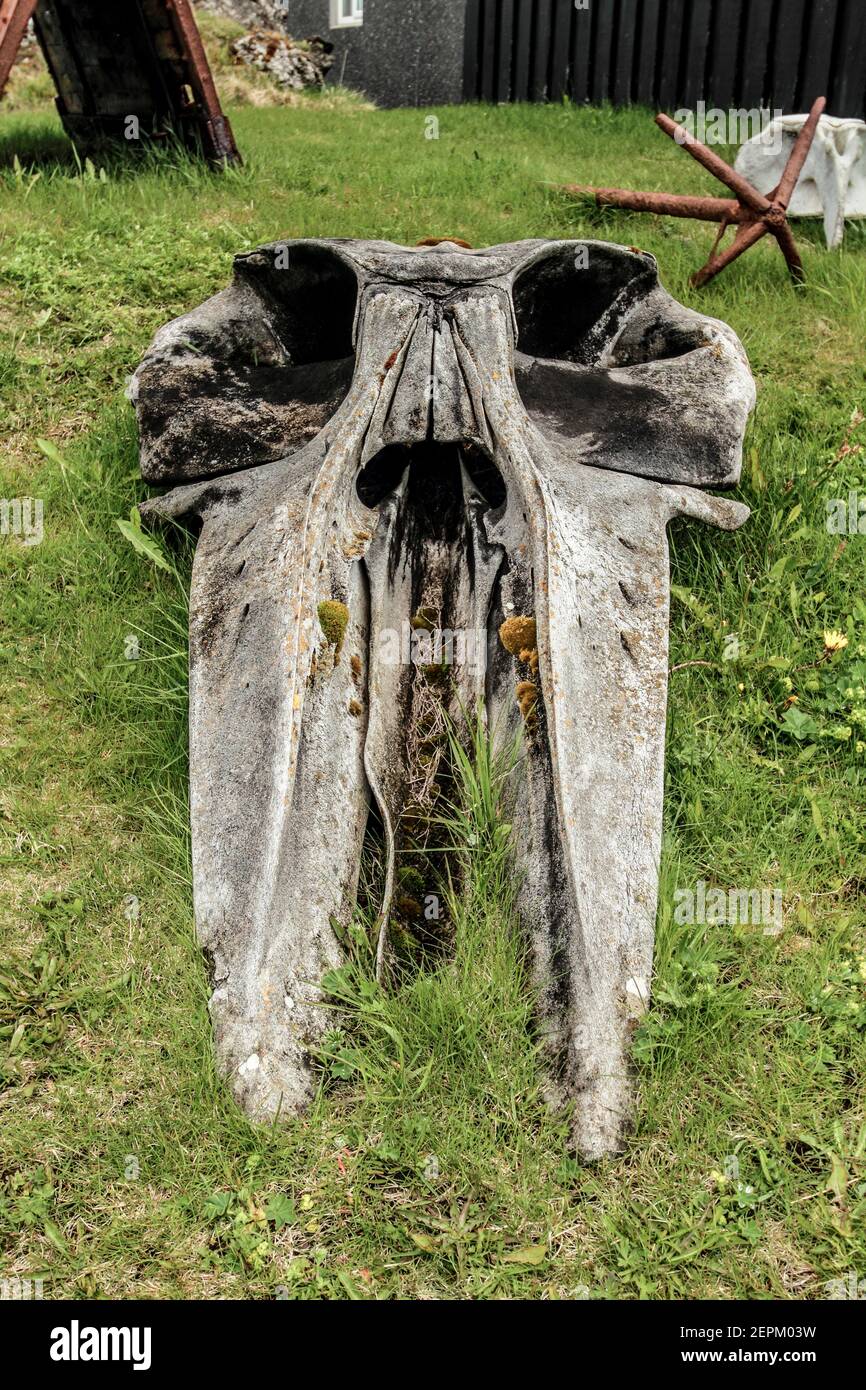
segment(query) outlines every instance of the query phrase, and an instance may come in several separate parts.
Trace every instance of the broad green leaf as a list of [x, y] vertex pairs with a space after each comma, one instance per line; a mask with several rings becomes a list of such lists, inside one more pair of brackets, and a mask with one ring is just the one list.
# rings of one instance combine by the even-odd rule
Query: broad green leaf
[[439, 1247], [438, 1239], [423, 1233], [409, 1232], [410, 1238], [417, 1247], [428, 1253], [435, 1253]]
[[529, 1266], [540, 1266], [547, 1257], [547, 1247], [542, 1245], [519, 1248], [502, 1256], [503, 1262]]
[[139, 525], [120, 519], [116, 519], [116, 525], [123, 535], [138, 553], [166, 572], [171, 573], [171, 566], [156, 541], [142, 531]]
[[814, 719], [795, 706], [791, 706], [783, 712], [782, 722], [783, 730], [800, 740], [813, 737], [818, 733], [818, 727]]
[[294, 1224], [296, 1220], [296, 1215], [293, 1201], [284, 1194], [279, 1193], [270, 1197], [265, 1210], [267, 1220], [275, 1225], [277, 1229]]
[[813, 821], [818, 834], [822, 840], [826, 838], [825, 826], [823, 816], [820, 808], [816, 800], [810, 798], [810, 803]]
[[206, 1220], [214, 1220], [226, 1215], [232, 1200], [231, 1193], [219, 1192], [208, 1197], [204, 1204], [204, 1214]]
[[59, 1229], [51, 1220], [45, 1220], [43, 1223], [44, 1234], [60, 1253], [64, 1254], [68, 1254], [68, 1246]]
[[80, 480], [80, 476], [51, 441], [43, 438], [37, 438], [36, 443], [41, 453], [59, 468], [64, 475], [67, 471]]

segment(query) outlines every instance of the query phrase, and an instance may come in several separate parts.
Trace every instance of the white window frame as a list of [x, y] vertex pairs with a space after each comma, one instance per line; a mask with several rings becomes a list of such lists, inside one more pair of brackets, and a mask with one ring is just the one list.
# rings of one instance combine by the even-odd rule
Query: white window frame
[[363, 8], [364, 0], [348, 0], [348, 5], [351, 12], [348, 17], [343, 13], [346, 0], [331, 0], [331, 15], [330, 28], [358, 27], [363, 25]]

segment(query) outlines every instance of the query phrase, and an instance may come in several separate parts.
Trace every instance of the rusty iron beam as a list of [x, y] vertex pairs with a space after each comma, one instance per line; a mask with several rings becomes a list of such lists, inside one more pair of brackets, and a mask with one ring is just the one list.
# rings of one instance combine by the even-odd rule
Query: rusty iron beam
[[798, 136], [779, 184], [772, 196], [774, 202], [786, 209], [814, 138], [818, 122], [826, 104], [825, 98], [821, 97], [814, 104]]
[[191, 85], [202, 110], [205, 144], [210, 158], [219, 162], [233, 163], [241, 161], [229, 122], [223, 113], [199, 31], [188, 0], [164, 0], [180, 45], [190, 66]]
[[758, 214], [764, 214], [770, 207], [770, 201], [751, 186], [744, 177], [728, 165], [708, 147], [698, 140], [684, 127], [676, 123], [664, 113], [659, 113], [655, 118], [656, 124], [671, 138], [737, 196], [738, 200]]
[[648, 191], [636, 191], [569, 184], [563, 186], [563, 191], [575, 196], [585, 195], [593, 197], [598, 206], [612, 206], [627, 210], [722, 222], [750, 220], [751, 214], [745, 211], [736, 200], [719, 198], [670, 194]]
[[36, 8], [38, 0], [3, 0], [0, 4], [0, 96], [2, 96], [27, 26]]
[[[711, 150], [665, 114], [660, 112], [655, 119], [658, 127], [737, 196], [733, 199], [592, 187], [571, 184], [561, 188], [572, 196], [593, 196], [598, 206], [614, 206], [625, 210], [719, 222], [720, 228], [707, 262], [689, 278], [695, 288], [703, 285], [769, 233], [775, 238], [795, 282], [804, 280], [803, 266], [787, 218], [787, 207], [814, 137], [826, 100], [823, 96], [815, 101], [798, 137], [776, 190], [767, 198]], [[729, 224], [736, 228], [733, 240], [721, 253], [717, 248]]]

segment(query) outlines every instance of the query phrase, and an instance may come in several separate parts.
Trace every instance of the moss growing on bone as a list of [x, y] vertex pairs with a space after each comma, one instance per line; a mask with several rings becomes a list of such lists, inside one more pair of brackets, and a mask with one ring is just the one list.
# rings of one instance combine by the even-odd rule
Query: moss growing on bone
[[413, 866], [407, 865], [400, 868], [398, 872], [398, 879], [401, 891], [410, 897], [419, 899], [424, 896], [425, 881], [423, 876], [419, 870]]
[[537, 648], [525, 649], [520, 652], [519, 656], [519, 660], [528, 665], [533, 675], [537, 674], [539, 661]]
[[421, 903], [415, 898], [407, 894], [401, 894], [395, 899], [394, 909], [397, 916], [407, 921], [416, 921], [421, 918], [423, 910]]
[[327, 643], [334, 647], [334, 660], [338, 661], [344, 639], [349, 617], [349, 611], [346, 605], [336, 600], [325, 600], [318, 605], [317, 612], [319, 623]]
[[531, 730], [535, 728], [537, 723], [537, 716], [536, 709], [538, 697], [537, 687], [533, 681], [521, 681], [516, 688], [516, 696], [519, 708], [527, 729]]
[[523, 653], [532, 653], [537, 647], [536, 621], [533, 617], [522, 615], [508, 617], [499, 627], [499, 635], [502, 645], [515, 657], [521, 660], [527, 660]]

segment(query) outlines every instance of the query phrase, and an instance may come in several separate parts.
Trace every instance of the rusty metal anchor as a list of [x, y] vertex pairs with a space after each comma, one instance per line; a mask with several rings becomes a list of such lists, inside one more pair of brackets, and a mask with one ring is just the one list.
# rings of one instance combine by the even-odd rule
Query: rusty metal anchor
[[[656, 115], [656, 124], [737, 196], [733, 199], [570, 185], [563, 185], [564, 191], [577, 195], [593, 194], [598, 206], [613, 206], [629, 210], [719, 222], [720, 226], [707, 263], [690, 277], [690, 284], [699, 288], [769, 233], [776, 238], [794, 280], [801, 282], [805, 279], [802, 263], [787, 218], [787, 209], [827, 100], [822, 96], [815, 101], [798, 137], [777, 188], [768, 196], [761, 194], [746, 179], [682, 126], [663, 113]], [[733, 242], [717, 255], [717, 248], [729, 224], [736, 226]]]

